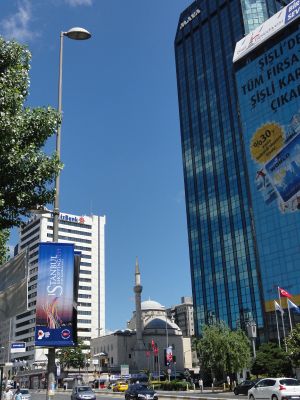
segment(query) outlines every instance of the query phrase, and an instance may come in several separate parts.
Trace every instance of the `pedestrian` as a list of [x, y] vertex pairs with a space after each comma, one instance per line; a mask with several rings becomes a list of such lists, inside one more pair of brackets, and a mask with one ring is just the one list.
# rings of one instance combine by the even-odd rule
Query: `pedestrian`
[[203, 392], [203, 380], [201, 379], [200, 378], [198, 382], [200, 391]]
[[22, 397], [21, 392], [19, 387], [18, 387], [15, 392], [13, 399], [16, 400], [22, 400]]
[[229, 389], [231, 389], [231, 383], [230, 376], [226, 376], [228, 377], [226, 378]]
[[5, 391], [4, 394], [4, 400], [12, 400], [14, 395], [13, 391], [12, 390], [11, 386], [7, 386]]

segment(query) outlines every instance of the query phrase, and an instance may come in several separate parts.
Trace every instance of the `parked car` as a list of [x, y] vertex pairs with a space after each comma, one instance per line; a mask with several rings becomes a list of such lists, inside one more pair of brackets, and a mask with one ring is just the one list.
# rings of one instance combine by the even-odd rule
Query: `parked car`
[[22, 388], [20, 389], [22, 400], [31, 400], [31, 395], [28, 389], [24, 388]]
[[75, 386], [72, 391], [71, 398], [71, 400], [96, 400], [96, 396], [94, 391], [88, 386], [80, 385], [82, 386]]
[[259, 381], [257, 380], [246, 380], [242, 382], [234, 388], [234, 394], [237, 395], [241, 394], [246, 395], [247, 395], [249, 390]]
[[141, 399], [154, 400], [158, 400], [158, 396], [156, 392], [151, 388], [146, 385], [140, 384], [131, 384], [125, 394], [125, 400], [136, 400]]
[[300, 381], [296, 379], [290, 378], [283, 378], [267, 378], [259, 380], [248, 392], [248, 396], [249, 400], [260, 400], [264, 399], [273, 400], [286, 400], [291, 399], [296, 400], [300, 400]]
[[128, 388], [128, 383], [124, 381], [118, 381], [113, 387], [113, 392], [125, 392]]

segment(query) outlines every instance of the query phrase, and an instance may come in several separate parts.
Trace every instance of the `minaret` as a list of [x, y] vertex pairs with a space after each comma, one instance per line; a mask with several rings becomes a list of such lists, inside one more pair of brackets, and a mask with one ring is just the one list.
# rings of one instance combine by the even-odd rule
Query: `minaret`
[[[136, 259], [135, 272], [135, 284], [134, 289], [135, 295], [136, 315], [136, 335], [137, 345], [139, 342], [143, 343], [142, 334], [142, 325], [141, 304], [141, 297], [142, 289], [140, 273], [138, 261], [137, 257]], [[142, 348], [139, 346], [137, 346], [137, 348]]]
[[135, 274], [135, 287], [134, 285], [135, 299], [136, 311], [135, 315], [136, 321], [136, 334], [135, 357], [135, 361], [137, 372], [141, 369], [145, 368], [144, 362], [145, 356], [145, 346], [143, 340], [142, 324], [141, 301], [141, 297], [142, 289], [140, 273], [138, 261], [136, 257]]

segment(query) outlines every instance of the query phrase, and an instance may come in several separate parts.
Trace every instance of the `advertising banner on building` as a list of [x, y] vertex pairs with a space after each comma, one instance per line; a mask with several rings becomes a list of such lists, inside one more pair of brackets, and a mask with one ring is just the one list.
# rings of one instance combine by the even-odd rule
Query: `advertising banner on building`
[[233, 62], [235, 62], [250, 52], [255, 48], [264, 42], [269, 38], [300, 16], [300, 0], [294, 0], [289, 4], [266, 21], [247, 35], [236, 44], [236, 46], [233, 58]]
[[73, 329], [74, 315], [74, 244], [60, 243], [40, 243], [39, 248], [38, 275], [36, 313], [35, 346], [52, 347], [74, 346], [74, 333]]
[[277, 207], [279, 213], [285, 213], [299, 212], [300, 208], [300, 63], [300, 31], [296, 30], [280, 42], [273, 46], [266, 52], [241, 68], [236, 74], [238, 85], [239, 99], [245, 144], [249, 162], [251, 179], [251, 186], [260, 193], [261, 201], [265, 203], [266, 207], [270, 206]]
[[300, 293], [300, 141], [300, 30], [296, 24], [289, 24], [277, 37], [265, 42], [264, 47], [250, 52], [247, 61], [243, 59], [236, 64], [236, 77], [241, 125], [249, 180], [249, 187], [251, 194], [251, 213], [254, 223], [256, 244], [258, 253], [265, 302], [273, 300], [277, 297], [277, 288], [279, 284], [296, 294]]

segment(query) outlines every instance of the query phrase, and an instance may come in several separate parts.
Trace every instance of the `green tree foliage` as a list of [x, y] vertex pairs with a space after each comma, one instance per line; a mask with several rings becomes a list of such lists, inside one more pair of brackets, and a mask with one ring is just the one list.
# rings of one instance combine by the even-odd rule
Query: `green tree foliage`
[[72, 368], [80, 370], [80, 369], [84, 368], [85, 364], [86, 356], [83, 351], [83, 350], [88, 349], [88, 346], [84, 345], [82, 341], [79, 341], [77, 347], [70, 347], [60, 348], [57, 353], [56, 356], [58, 357], [60, 364], [62, 367], [62, 369], [66, 369]]
[[291, 361], [294, 368], [299, 368], [300, 366], [300, 324], [296, 324], [296, 325], [289, 335], [287, 339], [287, 345], [289, 357]]
[[8, 259], [8, 254], [9, 250], [7, 246], [7, 244], [9, 237], [9, 231], [5, 229], [6, 230], [0, 230], [0, 266], [5, 263]]
[[61, 166], [56, 154], [49, 156], [42, 151], [43, 147], [47, 139], [54, 134], [60, 119], [58, 112], [50, 107], [44, 108], [31, 108], [23, 106], [28, 94], [29, 82], [29, 74], [31, 54], [27, 48], [13, 41], [6, 41], [0, 37], [0, 229], [10, 228], [20, 224], [22, 216], [28, 215], [28, 211], [38, 204], [43, 205], [53, 202], [54, 194], [54, 189], [49, 187]]
[[210, 326], [206, 325], [203, 329], [203, 334], [202, 338], [198, 340], [197, 349], [200, 355], [202, 366], [207, 370], [211, 371], [213, 377], [222, 378], [224, 377], [224, 373], [232, 373], [237, 372], [249, 365], [250, 359], [250, 345], [249, 340], [243, 331], [239, 330], [232, 332], [224, 322], [220, 322]]
[[256, 358], [251, 369], [251, 373], [257, 376], [261, 375], [272, 376], [291, 376], [292, 372], [291, 365], [288, 354], [284, 349], [280, 348], [277, 344], [273, 343], [263, 343], [259, 348], [256, 354]]

